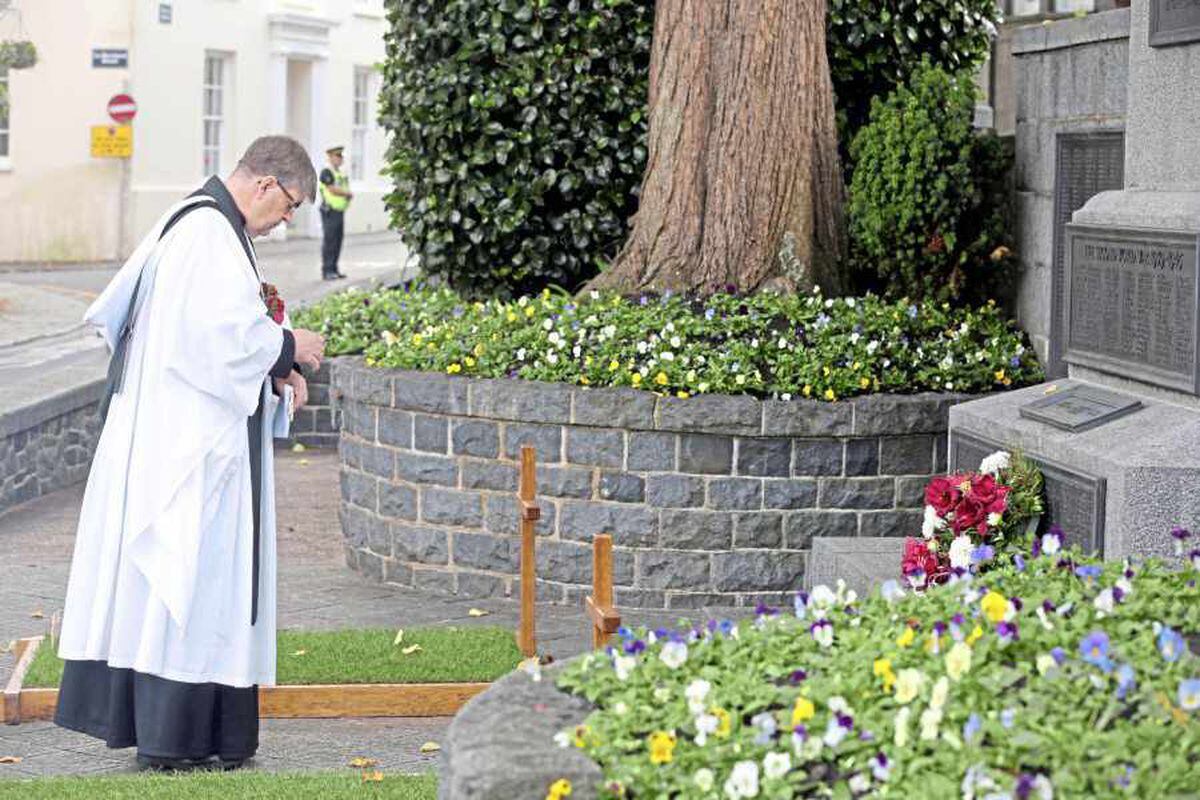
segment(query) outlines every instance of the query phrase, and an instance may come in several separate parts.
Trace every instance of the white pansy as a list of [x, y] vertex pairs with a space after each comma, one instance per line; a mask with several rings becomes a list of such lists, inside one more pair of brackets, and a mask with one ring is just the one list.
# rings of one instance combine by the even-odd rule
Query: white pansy
[[711, 684], [707, 680], [701, 679], [695, 679], [689, 684], [685, 690], [685, 696], [688, 702], [689, 709], [693, 715], [699, 714], [703, 712], [705, 707], [705, 701], [711, 689]]
[[623, 701], [619, 701], [614, 704], [613, 711], [619, 716], [623, 716], [627, 714], [629, 709], [628, 705]]
[[836, 748], [846, 737], [849, 731], [840, 724], [835, 715], [828, 720], [826, 729], [822, 739], [823, 743], [830, 748]]
[[670, 362], [675, 360], [675, 356], [673, 352], [665, 351], [660, 356], [662, 360]]
[[693, 781], [699, 790], [706, 793], [711, 791], [715, 780], [713, 771], [708, 768], [701, 768], [693, 774]]
[[922, 534], [925, 539], [929, 539], [933, 538], [937, 531], [946, 525], [944, 521], [937, 512], [935, 507], [931, 505], [926, 505], [924, 509], [924, 514], [922, 526]]
[[552, 352], [548, 352], [546, 357], [548, 362], [552, 365], [557, 364], [559, 359], [557, 354], [551, 351]]
[[871, 783], [871, 779], [866, 773], [860, 772], [851, 777], [847, 784], [848, 788], [856, 795], [860, 795], [869, 791]]
[[951, 567], [965, 569], [970, 566], [970, 556], [973, 546], [969, 538], [965, 535], [959, 535], [952, 542], [949, 549], [949, 556]]
[[553, 322], [549, 319], [545, 319], [542, 324], [543, 330], [550, 331], [553, 327]]
[[948, 697], [949, 687], [949, 681], [946, 676], [942, 676], [936, 682], [931, 693], [930, 708], [941, 712], [944, 707]]
[[731, 773], [724, 785], [724, 792], [729, 800], [740, 800], [744, 798], [756, 798], [759, 793], [759, 769], [756, 761], [740, 761], [735, 764]]
[[763, 760], [763, 774], [770, 779], [776, 779], [785, 775], [791, 768], [791, 758], [787, 753], [779, 752], [771, 752], [766, 755]]
[[672, 336], [670, 339], [670, 343], [672, 347], [676, 348], [680, 347], [682, 342], [679, 336]]
[[991, 527], [997, 527], [1002, 523], [1003, 519], [1002, 514], [996, 512], [992, 512], [987, 515], [986, 522]]
[[1097, 596], [1094, 600], [1094, 607], [1102, 614], [1112, 614], [1115, 604], [1115, 597], [1112, 588], [1104, 588]]
[[516, 354], [519, 361], [525, 361], [527, 354], [526, 349], [522, 347], [523, 348], [519, 348]]
[[984, 458], [980, 464], [980, 472], [997, 476], [1001, 470], [1008, 469], [1011, 465], [1011, 457], [1009, 452], [1001, 450], [992, 453]]
[[654, 689], [653, 696], [655, 701], [661, 704], [664, 704], [668, 702], [672, 699], [672, 694], [670, 689], [661, 686]]
[[853, 332], [850, 337], [851, 344], [857, 344], [860, 339], [861, 339], [861, 335], [857, 332]]
[[613, 664], [618, 680], [623, 681], [627, 680], [637, 663], [636, 659], [632, 656], [614, 655]]
[[873, 354], [877, 350], [880, 345], [877, 340], [871, 340], [867, 346], [867, 350], [868, 354]]
[[894, 719], [894, 743], [896, 747], [901, 748], [905, 747], [909, 740], [909, 735], [908, 726], [911, 713], [911, 707], [906, 705], [897, 712]]
[[824, 584], [820, 584], [813, 588], [809, 598], [808, 605], [815, 610], [825, 610], [834, 606], [837, 600], [836, 595], [833, 590]]
[[639, 341], [636, 346], [636, 349], [639, 354], [645, 354], [648, 349], [648, 344], [644, 341]]
[[942, 712], [931, 707], [923, 711], [920, 718], [920, 738], [924, 741], [929, 741], [936, 740], [938, 736], [938, 728], [942, 719]]
[[889, 603], [893, 603], [903, 598], [905, 594], [898, 581], [894, 579], [889, 579], [881, 585], [881, 596]]
[[688, 649], [685, 643], [678, 641], [671, 641], [664, 645], [660, 654], [660, 660], [667, 666], [672, 669], [676, 669], [683, 665], [687, 660], [688, 656]]
[[571, 743], [571, 735], [564, 731], [560, 731], [553, 736], [553, 740], [556, 745], [561, 748], [568, 748]]
[[558, 331], [551, 331], [548, 337], [548, 341], [553, 344], [557, 344], [561, 341], [561, 337]]
[[695, 717], [695, 724], [697, 731], [695, 741], [698, 746], [704, 746], [708, 737], [715, 734], [719, 726], [719, 718], [714, 715], [705, 713]]

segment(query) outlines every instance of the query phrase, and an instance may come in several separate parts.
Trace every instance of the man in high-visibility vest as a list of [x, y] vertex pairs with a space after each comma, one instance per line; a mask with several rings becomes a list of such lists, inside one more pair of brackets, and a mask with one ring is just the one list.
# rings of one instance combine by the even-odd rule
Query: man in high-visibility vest
[[320, 209], [323, 229], [322, 260], [322, 279], [329, 280], [346, 277], [337, 267], [343, 240], [345, 212], [353, 195], [349, 189], [349, 178], [340, 170], [343, 163], [343, 146], [327, 148], [328, 166], [318, 175], [322, 200]]

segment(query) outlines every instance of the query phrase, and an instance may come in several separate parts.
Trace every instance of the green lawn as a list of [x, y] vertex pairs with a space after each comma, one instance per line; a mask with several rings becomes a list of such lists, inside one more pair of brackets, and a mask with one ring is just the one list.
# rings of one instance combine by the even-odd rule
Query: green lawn
[[[491, 627], [445, 627], [405, 630], [401, 644], [394, 645], [396, 630], [372, 629], [336, 631], [280, 631], [278, 635], [277, 682], [282, 685], [326, 684], [453, 682], [493, 681], [514, 669], [522, 658], [511, 630]], [[61, 679], [63, 663], [45, 642], [39, 649], [23, 684], [27, 688], [57, 687]], [[406, 654], [416, 644], [420, 649]]]
[[27, 780], [0, 780], [0, 798], [19, 798], [23, 800], [94, 800], [177, 800], [182, 797], [194, 800], [237, 798], [241, 800], [264, 800], [304, 798], [335, 800], [342, 798], [388, 798], [394, 800], [435, 800], [437, 793], [437, 780], [434, 774], [414, 775], [384, 774], [381, 782], [364, 782], [359, 771], [351, 773], [275, 774], [248, 772], [203, 772], [176, 775], [142, 774], [87, 778], [43, 778]]

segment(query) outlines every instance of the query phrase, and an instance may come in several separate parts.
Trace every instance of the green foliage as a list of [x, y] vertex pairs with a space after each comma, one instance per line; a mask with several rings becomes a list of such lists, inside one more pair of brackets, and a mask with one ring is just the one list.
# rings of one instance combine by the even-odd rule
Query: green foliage
[[391, 135], [387, 171], [395, 185], [386, 201], [392, 220], [429, 274], [440, 276], [460, 290], [481, 293], [534, 290], [550, 283], [571, 287], [592, 276], [623, 242], [645, 162], [645, 111], [653, 2], [644, 0], [389, 0], [381, 121]]
[[1000, 11], [997, 0], [828, 0], [827, 48], [842, 128], [848, 139], [866, 122], [872, 98], [884, 97], [897, 87], [905, 84], [923, 60], [952, 72], [973, 71], [986, 59]]
[[1016, 273], [1007, 244], [1008, 198], [1005, 182], [1010, 158], [994, 134], [979, 135], [971, 128], [976, 89], [968, 76], [955, 76], [927, 64], [915, 72], [910, 83], [872, 104], [871, 122], [860, 131], [850, 147], [854, 164], [847, 209], [853, 257], [872, 288], [888, 295], [972, 301], [1006, 295]]
[[798, 296], [717, 294], [704, 299], [675, 296], [631, 298], [594, 293], [580, 300], [549, 292], [512, 301], [469, 302], [450, 290], [419, 287], [364, 293], [349, 290], [296, 313], [294, 324], [322, 332], [330, 355], [365, 352], [369, 363], [381, 366], [490, 377], [511, 377], [597, 386], [630, 386], [683, 396], [706, 393], [833, 399], [870, 392], [904, 393], [927, 390], [984, 391], [1037, 382], [1043, 373], [1023, 336], [992, 304], [972, 309], [928, 302], [886, 301], [876, 297], [829, 299], [818, 295]]
[[35, 46], [32, 42], [23, 40], [0, 41], [0, 69], [24, 69], [33, 67], [37, 62], [37, 51]]
[[[781, 612], [761, 608], [758, 620], [655, 635], [627, 631], [610, 654], [592, 654], [568, 666], [557, 684], [595, 704], [596, 710], [579, 726], [558, 735], [561, 746], [580, 749], [603, 768], [607, 797], [977, 797], [1188, 797], [1200, 783], [1200, 644], [1194, 609], [1200, 601], [1196, 565], [1103, 563], [1072, 552], [1034, 557], [996, 569], [973, 581], [940, 586], [921, 595], [854, 597], [852, 592], [818, 587]], [[752, 774], [758, 787], [753, 793], [736, 791]]]

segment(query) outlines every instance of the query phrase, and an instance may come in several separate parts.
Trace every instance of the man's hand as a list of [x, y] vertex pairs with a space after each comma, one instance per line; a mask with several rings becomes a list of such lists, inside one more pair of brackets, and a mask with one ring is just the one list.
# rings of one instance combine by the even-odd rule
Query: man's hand
[[318, 370], [324, 354], [325, 342], [324, 337], [314, 332], [302, 329], [296, 329], [292, 331], [295, 342], [295, 361], [314, 370]]
[[276, 378], [273, 379], [276, 394], [282, 397], [284, 393], [284, 387], [288, 385], [292, 386], [294, 391], [293, 400], [293, 412], [297, 411], [307, 403], [307, 383], [305, 378], [298, 372], [293, 370], [288, 377], [284, 379]]

